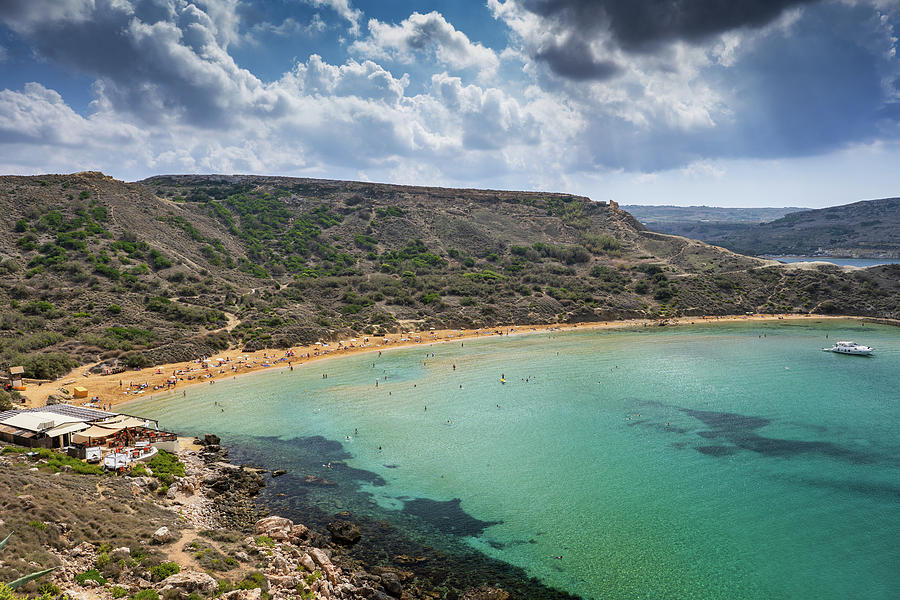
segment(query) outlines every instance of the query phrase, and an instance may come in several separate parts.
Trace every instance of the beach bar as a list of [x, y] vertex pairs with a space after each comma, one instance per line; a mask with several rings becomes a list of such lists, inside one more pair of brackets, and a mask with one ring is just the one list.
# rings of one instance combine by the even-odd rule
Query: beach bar
[[61, 404], [27, 409], [15, 409], [0, 413], [0, 441], [31, 448], [66, 448], [83, 449], [89, 446], [106, 445], [110, 447], [122, 447], [140, 442], [146, 442], [160, 449], [174, 451], [177, 445], [177, 437], [173, 434], [158, 430], [158, 421], [85, 407]]

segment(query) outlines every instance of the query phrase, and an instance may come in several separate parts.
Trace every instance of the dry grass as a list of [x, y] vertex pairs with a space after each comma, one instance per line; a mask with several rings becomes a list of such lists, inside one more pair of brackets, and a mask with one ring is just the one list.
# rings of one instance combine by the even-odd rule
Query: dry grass
[[[148, 497], [133, 496], [130, 482], [122, 478], [29, 470], [35, 465], [24, 457], [16, 457], [0, 464], [0, 514], [2, 518], [1, 533], [15, 532], [3, 553], [0, 569], [0, 581], [9, 580], [36, 569], [57, 566], [59, 562], [46, 548], [64, 551], [85, 541], [111, 548], [124, 546], [138, 548], [146, 544], [155, 530], [164, 525], [172, 529], [180, 529], [175, 515], [152, 502]], [[149, 560], [156, 558], [150, 552]]]

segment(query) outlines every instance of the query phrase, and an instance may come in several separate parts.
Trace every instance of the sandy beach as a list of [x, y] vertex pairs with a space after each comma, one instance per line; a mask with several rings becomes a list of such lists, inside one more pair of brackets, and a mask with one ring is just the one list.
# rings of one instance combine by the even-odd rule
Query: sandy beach
[[192, 385], [209, 385], [217, 380], [268, 370], [296, 367], [314, 361], [368, 352], [376, 352], [423, 344], [448, 343], [501, 335], [525, 335], [553, 331], [566, 331], [582, 329], [620, 329], [666, 325], [671, 326], [735, 321], [758, 322], [785, 320], [829, 320], [856, 319], [860, 317], [786, 314], [759, 314], [739, 316], [680, 317], [661, 320], [642, 319], [569, 324], [520, 325], [477, 329], [411, 331], [376, 337], [370, 336], [282, 349], [266, 349], [245, 353], [233, 348], [211, 357], [197, 357], [194, 361], [174, 363], [107, 375], [89, 373], [94, 364], [82, 365], [54, 382], [30, 383], [22, 394], [26, 399], [25, 407], [44, 406], [50, 395], [65, 396], [64, 390], [71, 394], [76, 386], [87, 388], [87, 399], [69, 399], [69, 403], [86, 403], [95, 397], [97, 399], [88, 405], [101, 408], [120, 408], [126, 403], [157, 394], [170, 393], [174, 390], [186, 393]]

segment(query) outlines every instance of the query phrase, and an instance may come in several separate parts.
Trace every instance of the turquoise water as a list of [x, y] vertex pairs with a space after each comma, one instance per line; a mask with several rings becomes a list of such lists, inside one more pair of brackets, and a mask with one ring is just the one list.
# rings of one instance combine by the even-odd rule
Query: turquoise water
[[[590, 598], [667, 598], [792, 599], [895, 598], [900, 587], [900, 408], [896, 374], [900, 373], [900, 330], [882, 326], [804, 321], [536, 334], [415, 347], [312, 363], [294, 368], [188, 390], [187, 397], [155, 398], [128, 407], [128, 412], [160, 419], [161, 425], [186, 433], [218, 432], [225, 441], [253, 438], [264, 449], [267, 438], [284, 440], [321, 436], [342, 443], [350, 467], [381, 476], [358, 487], [373, 501], [372, 510], [397, 515], [412, 499], [461, 500], [460, 507], [475, 519], [497, 523], [462, 540], [484, 554], [522, 568], [546, 584]], [[843, 356], [819, 351], [837, 339], [850, 339], [876, 347], [874, 358]], [[281, 466], [328, 477], [332, 470], [290, 463], [291, 457], [279, 449]]]

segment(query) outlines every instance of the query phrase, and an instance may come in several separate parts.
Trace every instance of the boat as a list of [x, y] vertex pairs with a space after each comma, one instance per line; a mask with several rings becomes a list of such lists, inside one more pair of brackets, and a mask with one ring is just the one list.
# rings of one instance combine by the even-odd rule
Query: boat
[[874, 349], [871, 347], [859, 344], [852, 341], [838, 341], [830, 348], [822, 348], [823, 351], [845, 354], [866, 356], [873, 354]]

